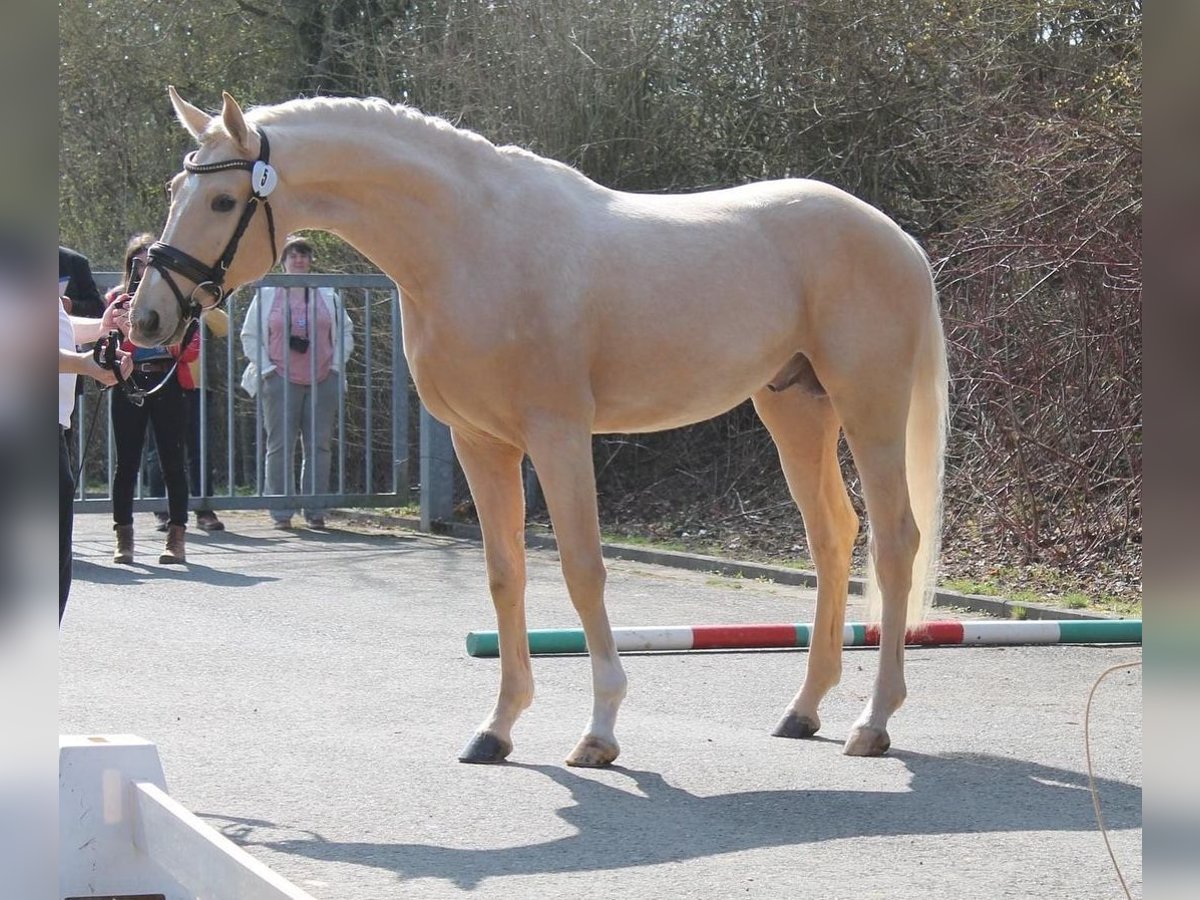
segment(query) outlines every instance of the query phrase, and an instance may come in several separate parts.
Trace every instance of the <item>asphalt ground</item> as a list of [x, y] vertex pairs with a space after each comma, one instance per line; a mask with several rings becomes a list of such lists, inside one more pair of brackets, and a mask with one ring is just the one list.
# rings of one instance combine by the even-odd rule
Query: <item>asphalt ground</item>
[[[60, 733], [135, 733], [157, 743], [173, 797], [320, 900], [383, 898], [769, 897], [874, 898], [1095, 898], [1123, 896], [1096, 823], [1084, 756], [1084, 707], [1095, 678], [1110, 665], [1141, 659], [1141, 647], [1087, 646], [914, 648], [907, 652], [908, 701], [891, 721], [892, 752], [880, 759], [844, 758], [839, 748], [871, 690], [877, 651], [847, 649], [842, 682], [825, 701], [821, 735], [803, 743], [769, 736], [803, 676], [803, 650], [628, 654], [629, 693], [617, 724], [623, 754], [610, 770], [567, 769], [562, 763], [589, 717], [591, 676], [585, 656], [535, 658], [538, 697], [514, 730], [515, 751], [504, 766], [466, 766], [455, 755], [490, 709], [498, 681], [499, 661], [467, 657], [463, 638], [470, 629], [494, 628], [481, 549], [476, 542], [357, 525], [287, 533], [270, 530], [265, 514], [230, 513], [225, 533], [189, 532], [187, 568], [157, 565], [161, 539], [149, 514], [137, 515], [138, 563], [122, 567], [110, 563], [111, 524], [103, 515], [77, 515], [75, 583], [60, 638]], [[608, 593], [613, 625], [811, 622], [815, 595], [805, 588], [610, 559]], [[1142, 670], [1113, 673], [1097, 689], [1091, 719], [1091, 744], [1103, 813], [1118, 861], [1136, 896], [1141, 892]], [[529, 551], [529, 627], [576, 627], [553, 550]], [[863, 615], [852, 597], [848, 619]]]

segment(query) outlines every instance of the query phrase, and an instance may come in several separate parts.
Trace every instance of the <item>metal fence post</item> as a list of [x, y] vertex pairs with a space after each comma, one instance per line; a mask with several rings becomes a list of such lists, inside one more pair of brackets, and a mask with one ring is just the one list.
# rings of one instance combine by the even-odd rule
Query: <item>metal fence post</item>
[[410, 374], [406, 358], [403, 351], [402, 328], [398, 287], [391, 293], [392, 373], [393, 478], [393, 490], [401, 499], [401, 504], [407, 506], [410, 501], [409, 398], [409, 388]]
[[431, 531], [434, 522], [450, 520], [453, 509], [453, 486], [455, 458], [449, 428], [429, 414], [422, 404], [420, 412], [420, 515], [421, 530]]

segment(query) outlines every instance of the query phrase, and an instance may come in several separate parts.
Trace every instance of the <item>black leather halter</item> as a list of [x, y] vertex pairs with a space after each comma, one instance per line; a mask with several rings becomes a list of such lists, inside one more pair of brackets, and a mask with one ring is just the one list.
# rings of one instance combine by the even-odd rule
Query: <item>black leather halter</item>
[[[148, 265], [156, 270], [170, 287], [180, 307], [181, 318], [190, 318], [194, 323], [205, 308], [222, 307], [228, 295], [223, 285], [226, 273], [237, 251], [239, 243], [261, 201], [265, 210], [272, 250], [272, 262], [277, 258], [275, 226], [271, 207], [267, 198], [278, 183], [278, 175], [269, 162], [270, 150], [266, 133], [258, 128], [261, 148], [258, 160], [234, 159], [202, 164], [194, 163], [195, 150], [184, 159], [184, 168], [192, 174], [206, 174], [237, 169], [248, 170], [251, 174], [251, 192], [234, 232], [223, 253], [214, 265], [208, 266], [185, 252], [160, 241], [148, 247]], [[186, 297], [172, 277], [171, 271], [194, 283], [194, 287]], [[207, 307], [195, 298], [200, 289], [213, 296], [213, 302]]]

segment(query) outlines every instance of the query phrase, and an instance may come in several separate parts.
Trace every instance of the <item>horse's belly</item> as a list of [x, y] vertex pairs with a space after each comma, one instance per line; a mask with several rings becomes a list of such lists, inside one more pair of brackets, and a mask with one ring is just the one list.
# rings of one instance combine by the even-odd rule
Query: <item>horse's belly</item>
[[593, 430], [598, 433], [632, 433], [660, 431], [692, 424], [712, 418], [725, 412], [742, 402], [764, 385], [770, 374], [750, 373], [740, 378], [723, 379], [714, 373], [696, 373], [690, 378], [671, 376], [644, 379], [639, 383], [631, 383], [598, 391], [595, 396], [596, 406]]

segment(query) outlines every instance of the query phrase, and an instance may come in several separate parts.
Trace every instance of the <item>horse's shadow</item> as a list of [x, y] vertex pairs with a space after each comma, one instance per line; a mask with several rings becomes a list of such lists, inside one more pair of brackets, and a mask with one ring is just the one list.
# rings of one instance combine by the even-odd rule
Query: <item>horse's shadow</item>
[[[701, 797], [670, 785], [658, 773], [613, 767], [633, 782], [634, 791], [617, 788], [558, 766], [508, 764], [540, 773], [570, 790], [574, 803], [557, 812], [577, 833], [548, 842], [495, 849], [469, 849], [418, 844], [328, 841], [316, 832], [302, 831], [306, 839], [256, 840], [257, 829], [281, 827], [268, 822], [207, 815], [231, 840], [317, 860], [354, 863], [389, 870], [404, 878], [442, 878], [470, 890], [492, 876], [565, 873], [659, 864], [759, 848], [790, 846], [848, 838], [876, 836], [1093, 830], [1097, 825], [1085, 775], [1019, 760], [968, 754], [933, 756], [895, 750], [891, 755], [906, 765], [912, 776], [909, 791], [804, 790], [754, 791]], [[1139, 828], [1141, 824], [1141, 788], [1121, 781], [1097, 780], [1106, 824], [1111, 829]]]

